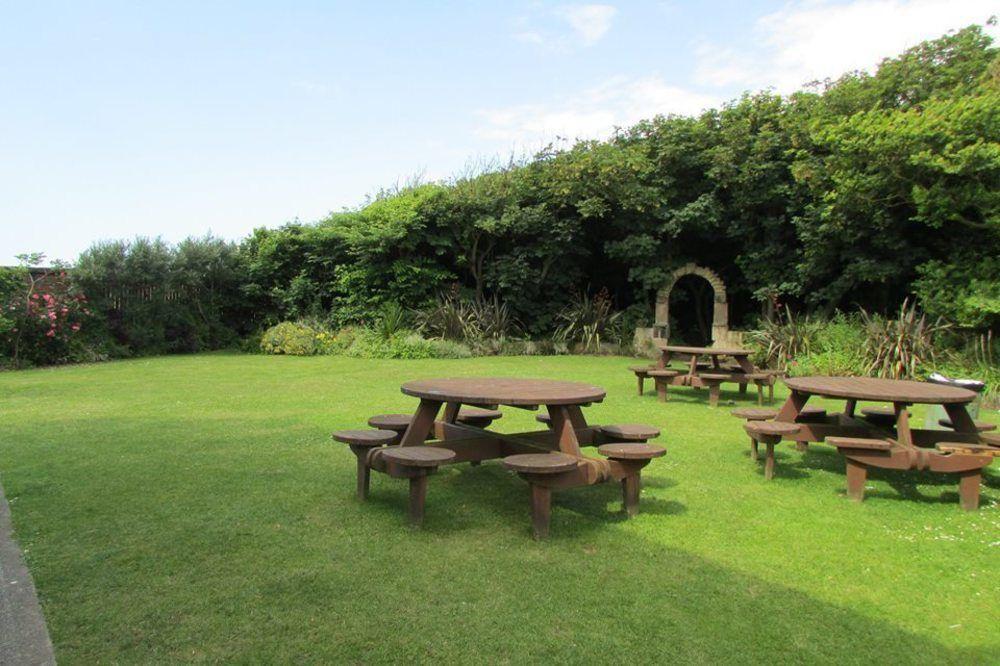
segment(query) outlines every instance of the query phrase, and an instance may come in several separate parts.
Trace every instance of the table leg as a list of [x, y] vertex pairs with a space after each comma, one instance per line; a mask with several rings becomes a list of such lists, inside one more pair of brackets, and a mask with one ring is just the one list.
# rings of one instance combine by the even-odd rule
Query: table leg
[[[785, 402], [775, 420], [780, 422], [795, 423], [796, 419], [807, 402], [810, 396], [807, 394], [793, 391]], [[807, 450], [808, 444], [805, 442], [796, 441], [796, 449], [802, 453]]]
[[440, 401], [421, 399], [415, 414], [403, 436], [400, 442], [399, 446], [411, 446], [423, 444], [434, 426], [434, 422], [442, 404]]
[[556, 438], [560, 451], [580, 458], [582, 455], [575, 429], [586, 427], [586, 422], [579, 406], [571, 405], [548, 405], [547, 409], [551, 419], [551, 426]]
[[443, 420], [447, 423], [455, 423], [462, 403], [454, 402], [448, 402], [445, 406], [445, 410], [443, 416]]
[[981, 478], [981, 469], [971, 470], [960, 474], [959, 483], [960, 503], [962, 508], [969, 511], [976, 510], [979, 505]]
[[409, 483], [409, 515], [410, 523], [414, 526], [421, 526], [423, 521], [428, 478], [427, 474], [419, 474], [421, 475], [411, 477]]
[[848, 457], [846, 460], [846, 470], [847, 496], [851, 499], [857, 501], [862, 501], [864, 497], [864, 493], [867, 474], [867, 467], [861, 463], [855, 461]]
[[844, 414], [849, 417], [853, 418], [855, 416], [857, 401], [852, 399], [845, 402], [845, 407]]
[[913, 448], [913, 441], [909, 423], [908, 403], [894, 402], [893, 405], [895, 413], [896, 419], [897, 442], [902, 446]]
[[957, 432], [978, 434], [974, 421], [968, 413], [966, 405], [962, 404], [946, 404], [944, 407], [952, 423], [953, 430]]
[[533, 535], [535, 539], [543, 539], [548, 537], [549, 531], [551, 511], [551, 489], [547, 487], [534, 484], [531, 484], [532, 506], [532, 517]]

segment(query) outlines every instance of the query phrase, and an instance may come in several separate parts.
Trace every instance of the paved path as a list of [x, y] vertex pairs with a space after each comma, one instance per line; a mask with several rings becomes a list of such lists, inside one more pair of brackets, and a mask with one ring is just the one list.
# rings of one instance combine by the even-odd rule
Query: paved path
[[0, 664], [15, 666], [49, 665], [55, 663], [52, 646], [30, 574], [26, 567], [20, 550], [13, 538], [9, 507], [0, 484]]

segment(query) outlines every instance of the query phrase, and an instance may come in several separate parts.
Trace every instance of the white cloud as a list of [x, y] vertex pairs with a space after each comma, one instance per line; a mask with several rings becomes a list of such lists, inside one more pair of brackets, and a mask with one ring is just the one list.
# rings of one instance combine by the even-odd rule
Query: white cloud
[[476, 131], [479, 136], [493, 140], [500, 140], [520, 146], [538, 146], [559, 137], [571, 139], [586, 138], [604, 138], [610, 135], [616, 126], [626, 126], [658, 114], [696, 114], [719, 103], [720, 99], [667, 84], [659, 75], [640, 78], [616, 77], [594, 87], [556, 102], [524, 104], [508, 107], [482, 110], [478, 113], [485, 123]]
[[743, 50], [702, 43], [695, 49], [699, 60], [695, 74], [699, 82], [720, 87], [737, 86], [744, 89], [771, 87], [782, 93], [791, 92], [814, 80], [833, 78], [852, 70], [872, 70], [884, 58], [893, 56], [920, 42], [973, 23], [982, 23], [998, 10], [994, 0], [854, 0], [844, 3], [834, 3], [827, 0], [797, 0], [755, 22], [752, 30], [757, 48]]
[[614, 16], [618, 13], [614, 6], [603, 4], [588, 4], [584, 5], [561, 6], [555, 10], [556, 15], [566, 21], [583, 44], [588, 46], [597, 42], [610, 30]]
[[562, 5], [549, 9], [536, 8], [532, 13], [514, 18], [515, 32], [511, 35], [515, 40], [538, 45], [557, 52], [568, 52], [580, 47], [592, 46], [601, 40], [610, 30], [614, 19], [618, 11], [616, 7], [606, 4], [578, 4], [574, 5]]

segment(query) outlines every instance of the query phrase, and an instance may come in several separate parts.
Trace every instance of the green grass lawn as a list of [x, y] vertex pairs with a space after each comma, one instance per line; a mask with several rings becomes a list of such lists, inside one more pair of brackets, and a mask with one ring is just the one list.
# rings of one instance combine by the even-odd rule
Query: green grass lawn
[[[0, 473], [61, 663], [201, 661], [274, 662], [490, 661], [776, 662], [997, 662], [1000, 658], [1000, 478], [997, 465], [985, 477], [981, 511], [961, 512], [954, 480], [931, 475], [875, 473], [862, 505], [844, 499], [844, 461], [829, 447], [814, 444], [804, 455], [783, 444], [772, 483], [750, 460], [740, 421], [728, 415], [730, 402], [753, 405], [753, 397], [724, 392], [720, 409], [707, 408], [707, 393], [678, 388], [668, 404], [636, 396], [628, 358], [532, 357], [439, 361], [372, 361], [332, 357], [298, 358], [228, 355], [197, 355], [0, 374]], [[369, 503], [354, 499], [354, 459], [346, 447], [330, 442], [331, 430], [363, 426], [371, 413], [412, 410], [415, 402], [398, 391], [407, 379], [461, 375], [500, 375], [574, 379], [604, 386], [609, 398], [585, 411], [592, 423], [645, 422], [661, 428], [668, 454], [646, 468], [640, 516], [623, 521], [619, 486], [612, 484], [555, 493], [550, 541], [531, 540], [527, 485], [496, 462], [448, 467], [431, 479], [424, 530], [405, 527], [406, 482], [375, 474]], [[500, 430], [535, 429], [532, 412], [506, 409]]]

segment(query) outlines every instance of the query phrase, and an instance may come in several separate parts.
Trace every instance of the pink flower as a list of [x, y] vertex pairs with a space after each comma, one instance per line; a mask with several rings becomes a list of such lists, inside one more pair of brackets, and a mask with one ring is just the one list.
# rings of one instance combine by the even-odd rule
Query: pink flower
[[50, 329], [46, 334], [47, 337], [54, 337], [55, 335], [55, 331], [54, 329]]
[[81, 327], [82, 326], [78, 323], [75, 323], [71, 325], [71, 329], [74, 331], [79, 331]]

